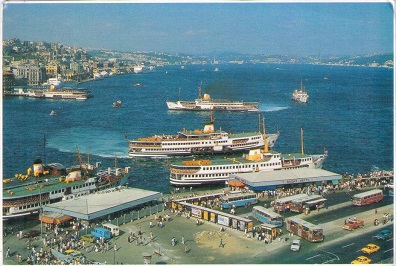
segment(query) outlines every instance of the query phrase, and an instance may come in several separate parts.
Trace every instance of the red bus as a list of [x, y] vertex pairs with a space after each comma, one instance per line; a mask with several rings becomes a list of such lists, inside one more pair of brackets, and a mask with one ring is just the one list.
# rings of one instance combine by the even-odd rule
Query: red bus
[[311, 210], [313, 210], [319, 208], [319, 209], [323, 207], [325, 202], [327, 201], [326, 199], [319, 195], [309, 195], [311, 196], [306, 195], [305, 197], [297, 199], [292, 200], [290, 204], [290, 211], [294, 212], [301, 213], [307, 208]]
[[361, 206], [377, 202], [383, 199], [383, 191], [379, 189], [375, 189], [373, 190], [364, 192], [357, 194], [352, 197], [352, 204], [357, 206]]
[[319, 242], [324, 240], [323, 230], [322, 228], [318, 226], [296, 217], [286, 218], [286, 228], [288, 231], [293, 233], [311, 242]]
[[303, 193], [302, 194], [298, 194], [290, 196], [280, 198], [275, 200], [274, 205], [274, 209], [276, 212], [289, 211], [290, 209], [290, 205], [292, 201], [297, 199], [302, 198], [307, 196], [307, 194]]

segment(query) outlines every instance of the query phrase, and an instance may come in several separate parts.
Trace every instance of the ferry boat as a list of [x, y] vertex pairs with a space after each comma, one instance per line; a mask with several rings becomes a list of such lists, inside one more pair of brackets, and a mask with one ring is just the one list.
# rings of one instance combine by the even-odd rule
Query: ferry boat
[[284, 155], [275, 151], [264, 152], [258, 149], [249, 150], [249, 154], [245, 155], [238, 159], [234, 158], [222, 158], [195, 160], [184, 161], [180, 164], [172, 164], [170, 168], [170, 183], [174, 186], [195, 186], [199, 185], [224, 183], [229, 180], [229, 175], [235, 174], [266, 171], [285, 170], [290, 170], [300, 168], [322, 168], [323, 163], [327, 155], [327, 151], [323, 154], [317, 155], [290, 154]]
[[51, 85], [50, 89], [30, 89], [16, 88], [6, 95], [15, 96], [20, 96], [36, 98], [62, 99], [85, 100], [93, 96], [87, 90], [75, 89], [70, 88], [66, 87], [61, 89], [55, 89], [54, 85]]
[[220, 130], [215, 131], [213, 118], [211, 115], [210, 122], [205, 125], [203, 130], [190, 130], [183, 129], [183, 131], [173, 135], [156, 135], [151, 137], [134, 140], [129, 140], [129, 157], [161, 157], [185, 155], [205, 154], [228, 153], [236, 152], [265, 146], [265, 141], [270, 149], [273, 147], [279, 136], [279, 132], [272, 134], [266, 134], [263, 119], [263, 132], [239, 133], [233, 134]]
[[267, 171], [286, 170], [291, 170], [301, 168], [322, 168], [323, 163], [327, 157], [327, 153], [316, 155], [305, 155], [303, 149], [302, 143], [302, 152], [297, 154], [291, 154], [283, 155], [279, 152], [269, 151], [267, 145], [262, 149], [251, 149], [248, 154], [243, 155], [242, 158], [222, 158], [191, 160], [184, 161], [181, 163], [175, 163], [170, 166], [170, 183], [174, 186], [196, 186], [200, 185], [225, 183], [229, 179], [229, 175], [235, 174]]
[[97, 170], [101, 163], [96, 163], [96, 166], [85, 164], [78, 167], [65, 168], [64, 166], [58, 163], [43, 165], [40, 161], [36, 161], [32, 168], [29, 168], [26, 175], [21, 174], [17, 174], [7, 182], [3, 182], [3, 219], [9, 219], [38, 213], [42, 206], [51, 203], [67, 200], [108, 188], [124, 185], [128, 179], [129, 167], [124, 168], [110, 167], [104, 170]]
[[300, 90], [295, 89], [292, 95], [292, 99], [295, 101], [302, 103], [307, 103], [308, 101], [309, 96], [307, 92], [305, 91], [303, 86], [302, 83], [302, 79], [301, 82]]
[[167, 106], [169, 110], [180, 110], [203, 111], [241, 111], [258, 112], [259, 110], [258, 105], [260, 104], [257, 102], [229, 101], [225, 100], [215, 100], [211, 99], [210, 95], [205, 92], [202, 98], [201, 91], [201, 87], [198, 87], [198, 98], [194, 101], [166, 101]]

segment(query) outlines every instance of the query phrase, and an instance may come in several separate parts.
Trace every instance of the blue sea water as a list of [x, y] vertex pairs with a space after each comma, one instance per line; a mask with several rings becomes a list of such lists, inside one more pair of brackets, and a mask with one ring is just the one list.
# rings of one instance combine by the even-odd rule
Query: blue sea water
[[[16, 173], [24, 173], [36, 158], [43, 158], [48, 162], [59, 162], [67, 166], [77, 163], [77, 146], [83, 153], [89, 153], [91, 162], [101, 161], [104, 166], [112, 165], [116, 155], [118, 166], [132, 166], [131, 186], [169, 193], [169, 171], [163, 159], [128, 159], [128, 142], [125, 132], [130, 140], [157, 134], [171, 134], [184, 129], [201, 129], [209, 119], [209, 112], [187, 112], [167, 110], [165, 100], [194, 100], [198, 93], [197, 87], [202, 83], [203, 91], [209, 93], [213, 99], [260, 101], [260, 113], [264, 115], [267, 132], [273, 133], [279, 130], [281, 134], [274, 149], [283, 153], [300, 152], [300, 128], [304, 129], [304, 145], [306, 154], [316, 154], [328, 150], [329, 156], [323, 168], [338, 173], [361, 173], [370, 171], [374, 167], [387, 170], [393, 169], [393, 69], [310, 65], [245, 64], [241, 65], [189, 65], [182, 69], [178, 66], [161, 67], [143, 73], [112, 76], [104, 79], [78, 84], [77, 87], [88, 89], [95, 95], [86, 101], [58, 100], [49, 100], [13, 97], [3, 97], [3, 178], [11, 177]], [[216, 128], [232, 133], [258, 131], [258, 113], [214, 112]], [[300, 87], [301, 79], [310, 96], [308, 104], [299, 104], [291, 101], [292, 91]], [[122, 100], [121, 108], [113, 108], [111, 104], [117, 100]], [[57, 110], [58, 116], [49, 116], [51, 110]], [[218, 72], [213, 71], [215, 67], [220, 68]], [[132, 86], [138, 82], [143, 86]], [[44, 150], [44, 134], [46, 144]]]

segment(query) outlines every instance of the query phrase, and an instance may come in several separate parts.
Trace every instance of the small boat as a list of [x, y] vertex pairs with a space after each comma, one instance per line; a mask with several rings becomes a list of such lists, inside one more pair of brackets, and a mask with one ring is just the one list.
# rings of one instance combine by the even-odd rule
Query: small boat
[[113, 103], [113, 107], [116, 107], [117, 108], [121, 106], [122, 104], [121, 100], [117, 100], [117, 101]]
[[142, 84], [140, 83], [135, 83], [133, 86], [135, 87], [142, 86]]
[[301, 80], [301, 85], [300, 90], [294, 90], [292, 97], [293, 100], [302, 103], [307, 103], [308, 101], [309, 96], [307, 92], [305, 91]]
[[50, 114], [52, 116], [57, 115], [57, 112], [53, 110], [52, 110]]

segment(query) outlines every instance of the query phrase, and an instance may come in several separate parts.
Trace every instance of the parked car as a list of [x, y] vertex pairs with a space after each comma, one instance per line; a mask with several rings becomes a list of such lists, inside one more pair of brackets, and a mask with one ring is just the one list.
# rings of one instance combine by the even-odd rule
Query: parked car
[[90, 234], [85, 235], [81, 236], [81, 240], [82, 240], [86, 241], [90, 243], [94, 243], [96, 241], [96, 237]]
[[293, 240], [291, 244], [291, 250], [294, 251], [299, 251], [300, 249], [301, 244], [301, 240]]
[[364, 222], [363, 220], [353, 219], [347, 219], [344, 224], [343, 229], [350, 230], [350, 231], [364, 226]]
[[372, 260], [367, 257], [363, 256], [360, 256], [358, 257], [350, 263], [353, 264], [369, 264], [371, 261]]
[[363, 248], [361, 249], [362, 251], [363, 252], [367, 254], [369, 254], [379, 251], [380, 247], [374, 244], [370, 244], [372, 243], [368, 244]]
[[384, 240], [389, 239], [392, 237], [392, 231], [387, 229], [383, 229], [385, 230], [382, 230], [376, 235], [373, 237], [380, 240]]
[[36, 230], [31, 230], [23, 234], [23, 237], [28, 238], [35, 237], [40, 235], [40, 231]]

